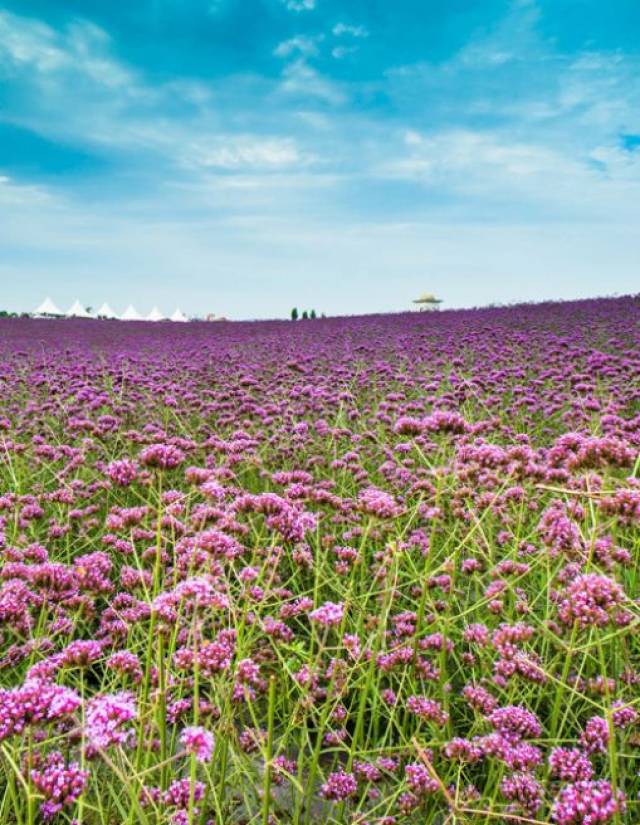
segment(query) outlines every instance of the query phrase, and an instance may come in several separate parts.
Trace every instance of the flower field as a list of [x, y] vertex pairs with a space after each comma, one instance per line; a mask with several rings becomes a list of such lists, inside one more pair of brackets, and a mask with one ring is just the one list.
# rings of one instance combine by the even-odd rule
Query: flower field
[[324, 823], [553, 823], [567, 825], [640, 822], [640, 585], [640, 300], [623, 298], [508, 308], [290, 322], [159, 324], [83, 321], [1, 320], [0, 334], [0, 822], [26, 825], [47, 820], [98, 825]]

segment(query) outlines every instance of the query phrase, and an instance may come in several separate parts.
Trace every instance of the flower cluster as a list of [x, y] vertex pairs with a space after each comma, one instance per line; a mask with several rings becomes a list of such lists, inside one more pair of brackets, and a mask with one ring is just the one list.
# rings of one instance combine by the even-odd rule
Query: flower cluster
[[552, 821], [560, 825], [595, 825], [611, 822], [616, 814], [624, 812], [626, 806], [624, 796], [620, 791], [614, 793], [610, 783], [604, 780], [590, 781], [586, 779], [564, 787], [561, 791], [554, 803], [551, 815]]
[[192, 754], [199, 761], [205, 763], [210, 762], [213, 755], [214, 741], [214, 737], [211, 732], [200, 726], [192, 726], [184, 729], [180, 736], [180, 741], [187, 753]]

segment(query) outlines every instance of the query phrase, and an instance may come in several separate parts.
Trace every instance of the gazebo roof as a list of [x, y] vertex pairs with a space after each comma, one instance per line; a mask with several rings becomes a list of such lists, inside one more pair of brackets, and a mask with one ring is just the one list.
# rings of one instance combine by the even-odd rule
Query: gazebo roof
[[93, 316], [86, 310], [78, 300], [76, 300], [71, 307], [67, 311], [65, 316], [70, 317], [89, 318]]
[[188, 320], [187, 316], [177, 307], [175, 311], [170, 318], [171, 321], [176, 322], [187, 322]]
[[423, 293], [418, 299], [414, 299], [413, 303], [419, 304], [420, 303], [429, 303], [433, 304], [438, 303], [442, 303], [442, 299], [438, 299], [431, 293]]
[[135, 321], [142, 320], [142, 317], [132, 305], [130, 304], [122, 315], [120, 320], [129, 321]]
[[155, 322], [163, 320], [165, 317], [155, 305], [150, 313], [146, 316], [145, 320], [149, 321], [153, 321]]
[[105, 302], [101, 306], [96, 313], [97, 317], [104, 317], [113, 319], [118, 318], [116, 314], [111, 308], [109, 304]]
[[48, 296], [34, 311], [34, 314], [39, 315], [52, 315], [61, 316], [64, 314], [52, 301]]

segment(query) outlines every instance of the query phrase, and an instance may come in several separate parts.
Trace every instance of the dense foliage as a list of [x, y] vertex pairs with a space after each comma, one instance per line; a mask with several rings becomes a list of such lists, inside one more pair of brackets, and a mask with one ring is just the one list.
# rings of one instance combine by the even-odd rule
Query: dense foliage
[[32, 823], [43, 819], [105, 825], [116, 823], [439, 823], [552, 822], [562, 825], [637, 822], [640, 663], [638, 570], [640, 507], [640, 301], [627, 298], [499, 309], [291, 322], [165, 324], [3, 319], [0, 332], [0, 822]]

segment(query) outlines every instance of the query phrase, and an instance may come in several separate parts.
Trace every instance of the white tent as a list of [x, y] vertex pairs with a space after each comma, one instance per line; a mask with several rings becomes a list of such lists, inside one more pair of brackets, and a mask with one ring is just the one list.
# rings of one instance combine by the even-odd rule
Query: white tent
[[40, 316], [61, 316], [64, 314], [52, 301], [48, 296], [34, 311], [33, 315]]
[[67, 317], [73, 317], [88, 318], [93, 317], [82, 305], [77, 299], [72, 306], [65, 313]]
[[96, 314], [97, 317], [116, 319], [118, 317], [114, 311], [111, 308], [108, 303], [104, 302], [101, 306], [97, 311]]
[[175, 311], [172, 316], [170, 320], [176, 322], [187, 322], [188, 320], [187, 316], [177, 307]]
[[122, 315], [120, 320], [129, 321], [143, 320], [142, 317], [131, 304], [130, 304]]
[[164, 320], [165, 316], [160, 312], [156, 305], [154, 306], [150, 313], [146, 316], [145, 320], [150, 321], [155, 321], [153, 322]]

